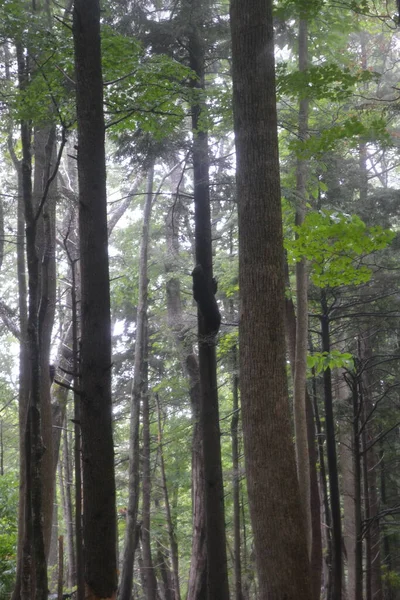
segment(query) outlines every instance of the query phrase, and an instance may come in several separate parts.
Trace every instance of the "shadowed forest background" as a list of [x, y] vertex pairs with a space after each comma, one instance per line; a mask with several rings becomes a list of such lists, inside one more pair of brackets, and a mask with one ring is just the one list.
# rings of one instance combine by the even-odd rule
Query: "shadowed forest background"
[[396, 2], [311, 0], [107, 0], [0, 0], [0, 600], [90, 599], [153, 600], [400, 600], [400, 348], [399, 229], [400, 207], [400, 37]]

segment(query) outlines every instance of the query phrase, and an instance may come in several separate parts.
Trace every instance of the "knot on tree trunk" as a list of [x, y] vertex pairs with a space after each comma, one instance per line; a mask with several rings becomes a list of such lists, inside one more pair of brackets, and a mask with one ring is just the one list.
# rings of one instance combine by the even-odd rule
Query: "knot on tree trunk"
[[216, 333], [219, 329], [221, 321], [221, 317], [215, 295], [217, 288], [217, 283], [215, 279], [209, 281], [205, 274], [202, 266], [198, 263], [195, 267], [192, 273], [193, 283], [193, 296], [204, 320], [205, 326], [210, 333]]

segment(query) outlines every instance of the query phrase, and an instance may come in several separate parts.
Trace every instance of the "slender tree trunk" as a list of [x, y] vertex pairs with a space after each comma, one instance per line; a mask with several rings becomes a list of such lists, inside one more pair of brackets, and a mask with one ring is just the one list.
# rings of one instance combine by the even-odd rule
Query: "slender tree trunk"
[[147, 299], [148, 289], [147, 274], [149, 231], [153, 194], [152, 190], [153, 184], [153, 166], [149, 172], [146, 199], [143, 214], [143, 221], [140, 252], [139, 283], [139, 292], [136, 327], [134, 371], [131, 400], [130, 437], [129, 464], [129, 492], [127, 512], [124, 550], [121, 579], [119, 590], [119, 600], [131, 600], [135, 550], [137, 546], [137, 524], [139, 489], [139, 443], [140, 407], [144, 383], [143, 374], [145, 339], [145, 325], [147, 313]]
[[178, 546], [171, 511], [166, 477], [162, 438], [161, 412], [159, 400], [158, 396], [156, 396], [157, 405], [158, 427], [159, 451], [163, 490], [168, 532], [169, 537], [172, 566], [172, 572], [174, 587], [174, 596], [175, 600], [180, 600], [179, 561]]
[[[386, 475], [384, 454], [382, 441], [381, 439], [380, 447], [381, 445], [380, 454], [380, 495], [383, 509], [387, 505], [386, 489]], [[385, 526], [383, 526], [383, 561], [386, 568], [389, 573], [392, 571], [392, 560], [390, 538], [386, 530]], [[394, 600], [395, 591], [392, 588], [392, 583], [389, 577], [385, 581], [385, 594], [384, 596], [385, 600]]]
[[[36, 246], [40, 263], [40, 267], [38, 275], [38, 304], [39, 308], [38, 321], [38, 330], [40, 349], [40, 388], [41, 416], [43, 443], [46, 450], [43, 455], [42, 462], [43, 509], [43, 531], [46, 557], [48, 555], [51, 539], [55, 476], [53, 445], [52, 414], [50, 389], [51, 385], [49, 374], [50, 350], [55, 311], [56, 295], [55, 231], [55, 200], [56, 188], [54, 180], [50, 187], [44, 204], [36, 225]], [[39, 214], [40, 207], [47, 184], [51, 175], [52, 166], [55, 162], [55, 151], [56, 129], [53, 124], [40, 129], [35, 127], [33, 139], [34, 154], [35, 158], [33, 184], [33, 200], [36, 214]], [[49, 111], [49, 121], [51, 116]]]
[[[195, 244], [196, 266], [193, 272], [193, 294], [198, 306], [198, 333], [200, 388], [201, 398], [200, 421], [202, 436], [204, 463], [206, 522], [207, 575], [207, 599], [229, 600], [224, 505], [224, 494], [221, 455], [215, 340], [220, 323], [220, 314], [214, 295], [216, 290], [213, 278], [209, 177], [208, 135], [202, 123], [204, 108], [199, 97], [198, 103], [192, 105], [193, 159], [194, 202], [195, 212]], [[189, 56], [190, 66], [198, 78], [192, 84], [199, 92], [205, 88], [205, 55], [204, 24], [209, 3], [190, 0], [188, 4], [190, 8]]]
[[65, 494], [65, 507], [64, 511], [67, 536], [68, 575], [68, 587], [73, 588], [76, 584], [76, 564], [74, 542], [73, 511], [72, 508], [72, 471], [67, 428], [64, 428], [63, 433], [63, 456], [64, 472]]
[[[317, 465], [318, 459], [321, 466], [321, 457], [317, 455], [316, 438], [316, 429], [313, 405], [306, 386], [305, 388], [306, 413], [307, 425], [308, 448], [309, 460], [311, 525], [312, 531], [311, 558], [310, 562], [313, 593], [313, 598], [319, 599], [321, 588], [322, 566], [322, 544], [321, 521], [321, 505], [320, 492], [318, 482]], [[294, 379], [296, 348], [296, 318], [294, 306], [292, 298], [286, 295], [285, 300], [285, 328], [290, 365], [293, 379]], [[287, 263], [285, 262], [287, 285], [288, 288], [290, 286]], [[322, 459], [323, 457], [323, 447], [322, 449]]]
[[[367, 527], [365, 538], [369, 547], [370, 559], [370, 576], [367, 569], [366, 577], [370, 577], [371, 595], [372, 600], [382, 600], [383, 592], [381, 566], [381, 552], [380, 548], [381, 542], [379, 515], [380, 510], [377, 486], [377, 469], [379, 462], [375, 445], [366, 451], [363, 457], [365, 465], [366, 486], [368, 493], [366, 497], [370, 522], [366, 522]], [[372, 395], [373, 389], [373, 383], [370, 364], [372, 355], [371, 341], [367, 334], [360, 337], [360, 352], [362, 363], [364, 367], [361, 376], [361, 389], [364, 412], [364, 421], [362, 429], [366, 434], [366, 445], [369, 446], [378, 433], [376, 429], [375, 421], [372, 417], [374, 406]]]
[[82, 440], [83, 520], [84, 555], [86, 596], [88, 600], [116, 598], [117, 586], [114, 454], [112, 434], [111, 369], [111, 336], [106, 199], [105, 136], [100, 38], [100, 0], [75, 0], [73, 19], [73, 29], [75, 56], [76, 90], [78, 138], [79, 217], [82, 281], [81, 298], [80, 409], [80, 419]]
[[[333, 544], [332, 565], [332, 600], [342, 600], [342, 583], [343, 579], [342, 556], [342, 541], [341, 516], [339, 486], [336, 449], [335, 430], [335, 424], [333, 412], [333, 405], [331, 372], [330, 368], [326, 368], [323, 375], [324, 385], [325, 412], [326, 434], [328, 469], [330, 489], [330, 498], [332, 521], [332, 540]], [[330, 353], [330, 333], [329, 318], [326, 295], [324, 290], [321, 291], [321, 299], [322, 315], [321, 319], [322, 351]]]
[[[308, 283], [307, 260], [303, 257], [296, 265], [296, 291], [297, 307], [295, 353], [295, 362], [293, 384], [293, 394], [296, 458], [301, 500], [307, 535], [308, 552], [311, 559], [312, 549], [311, 496], [306, 400], [306, 388], [308, 337]], [[297, 195], [296, 218], [296, 225], [301, 226], [305, 218], [306, 206], [307, 178], [307, 161], [298, 158], [296, 172], [296, 189]], [[308, 67], [308, 24], [304, 18], [300, 18], [298, 39], [299, 71], [304, 72]], [[307, 98], [302, 98], [299, 105], [298, 128], [298, 135], [300, 140], [305, 140], [308, 133], [308, 120], [309, 102]]]
[[237, 365], [237, 349], [235, 345], [232, 351], [233, 359], [233, 371], [232, 392], [233, 400], [231, 426], [232, 452], [232, 462], [233, 476], [232, 480], [233, 494], [233, 518], [234, 540], [234, 566], [235, 596], [235, 600], [243, 600], [242, 583], [241, 554], [240, 517], [240, 483], [239, 460], [239, 442], [238, 435], [239, 413], [239, 381]]
[[[340, 464], [343, 499], [343, 541], [346, 552], [347, 564], [347, 591], [346, 600], [355, 600], [356, 590], [356, 530], [355, 507], [355, 478], [353, 456], [353, 427], [347, 423], [340, 424]], [[338, 389], [337, 398], [341, 392], [340, 388], [345, 387], [344, 381], [340, 380], [335, 383]]]
[[302, 515], [289, 413], [285, 359], [283, 244], [279, 173], [275, 84], [272, 2], [261, 0], [232, 0], [231, 17], [235, 133], [237, 160], [237, 187], [239, 203], [239, 276], [241, 309], [240, 318], [240, 364], [242, 419], [250, 511], [253, 527], [260, 599], [310, 600], [311, 596], [310, 572], [304, 523]]
[[[31, 129], [28, 122], [22, 121], [21, 126], [22, 160], [22, 192], [24, 203], [26, 230], [26, 244], [28, 275], [28, 295], [29, 303], [27, 323], [27, 336], [30, 371], [30, 394], [27, 415], [25, 444], [26, 478], [25, 533], [25, 568], [26, 586], [22, 594], [29, 594], [37, 600], [46, 600], [48, 592], [46, 554], [44, 541], [42, 505], [43, 501], [42, 458], [45, 450], [43, 445], [41, 419], [40, 371], [39, 294], [39, 258], [37, 253], [36, 240], [38, 214], [34, 206], [32, 184], [32, 164]], [[19, 84], [22, 91], [28, 83], [29, 70], [22, 47], [18, 45], [17, 52]], [[29, 564], [32, 565], [29, 583]]]
[[63, 590], [64, 568], [63, 570], [64, 564], [64, 555], [63, 536], [59, 536], [58, 541], [58, 577], [57, 596], [57, 600], [63, 600]]
[[12, 600], [19, 600], [21, 596], [21, 582], [23, 575], [23, 550], [25, 535], [26, 478], [24, 475], [26, 471], [25, 456], [26, 458], [25, 442], [28, 401], [29, 379], [29, 363], [27, 343], [27, 294], [25, 252], [25, 224], [22, 185], [22, 178], [21, 163], [15, 162], [18, 180], [17, 230], [17, 271], [20, 339], [19, 352], [19, 386], [18, 395], [19, 417], [19, 468], [20, 472], [19, 483], [18, 533], [17, 567], [16, 574], [16, 583], [13, 591]]
[[[191, 403], [193, 428], [192, 441], [192, 525], [193, 530], [190, 569], [187, 596], [187, 600], [206, 600], [206, 571], [207, 563], [205, 537], [205, 499], [204, 462], [200, 424], [200, 380], [198, 360], [194, 353], [192, 344], [185, 328], [180, 295], [180, 283], [177, 277], [171, 276], [167, 282], [167, 300], [168, 322], [175, 334], [175, 339], [180, 355], [183, 372], [187, 374], [189, 382], [189, 394]], [[179, 210], [171, 208], [168, 212], [166, 233], [169, 261], [166, 267], [167, 275], [172, 272], [179, 255]], [[178, 192], [179, 179], [174, 179], [175, 187]]]
[[[326, 592], [326, 598], [331, 598], [330, 592], [332, 579], [331, 575], [332, 551], [331, 516], [329, 503], [327, 477], [326, 473], [324, 445], [326, 436], [323, 431], [319, 414], [315, 371], [313, 368], [312, 375], [312, 386], [313, 404], [317, 437], [318, 441], [318, 457], [320, 469], [320, 481], [321, 495], [325, 521], [323, 529], [325, 533], [326, 549], [324, 560], [325, 569], [323, 569], [324, 581], [324, 588]], [[321, 535], [323, 533], [320, 528]], [[310, 344], [311, 352], [312, 349]]]

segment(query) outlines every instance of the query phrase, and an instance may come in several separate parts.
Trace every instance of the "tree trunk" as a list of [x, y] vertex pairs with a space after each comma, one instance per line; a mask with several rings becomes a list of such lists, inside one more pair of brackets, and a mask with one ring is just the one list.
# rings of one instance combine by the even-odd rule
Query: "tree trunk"
[[376, 451], [376, 446], [369, 447], [378, 434], [372, 415], [374, 411], [374, 404], [372, 396], [373, 390], [373, 382], [371, 374], [371, 363], [372, 351], [370, 338], [366, 334], [361, 336], [359, 341], [360, 353], [363, 369], [361, 376], [361, 394], [364, 419], [361, 436], [365, 431], [364, 442], [364, 451], [363, 458], [364, 464], [366, 515], [366, 530], [365, 535], [367, 550], [366, 578], [370, 585], [370, 595], [372, 600], [382, 600], [383, 594], [381, 567], [379, 508], [379, 503], [377, 487], [377, 469], [379, 461]]
[[[42, 460], [43, 511], [43, 530], [46, 558], [49, 551], [51, 538], [55, 477], [53, 445], [52, 416], [49, 369], [51, 338], [54, 320], [56, 299], [55, 227], [55, 196], [56, 188], [54, 179], [48, 191], [46, 200], [36, 225], [36, 244], [40, 265], [38, 276], [39, 298], [38, 330], [40, 349], [40, 392], [42, 433], [45, 450]], [[51, 175], [51, 166], [55, 161], [55, 151], [56, 129], [53, 124], [40, 129], [36, 128], [34, 132], [34, 158], [35, 156], [33, 187], [33, 199], [36, 213], [39, 214], [40, 208], [47, 184]], [[49, 110], [49, 121], [51, 115]]]
[[233, 498], [234, 559], [235, 600], [243, 600], [242, 583], [241, 554], [240, 517], [240, 483], [239, 460], [239, 438], [238, 434], [239, 414], [239, 381], [237, 365], [237, 349], [235, 345], [232, 351], [233, 363], [233, 370], [232, 393], [233, 398], [231, 428], [232, 450], [232, 466], [233, 474], [232, 478]]
[[[187, 375], [189, 382], [189, 394], [191, 403], [193, 428], [192, 439], [192, 547], [187, 596], [187, 600], [206, 600], [207, 563], [205, 537], [205, 500], [204, 461], [202, 449], [202, 437], [199, 423], [200, 413], [200, 381], [198, 361], [193, 349], [184, 321], [182, 310], [179, 278], [172, 276], [167, 280], [167, 299], [168, 321], [175, 335], [175, 340], [179, 351], [183, 372]], [[167, 227], [166, 232], [169, 261], [166, 265], [167, 274], [171, 273], [179, 255], [179, 207], [169, 210], [167, 218]], [[179, 177], [175, 182], [175, 188], [178, 194]]]
[[[330, 497], [332, 521], [332, 540], [333, 544], [332, 563], [332, 600], [342, 600], [342, 582], [343, 578], [342, 559], [342, 541], [340, 501], [335, 434], [335, 422], [333, 412], [333, 405], [331, 372], [330, 368], [326, 368], [323, 375], [324, 385], [326, 436], [329, 482], [330, 486]], [[321, 291], [321, 299], [322, 315], [321, 319], [322, 351], [329, 354], [330, 350], [330, 331], [329, 318], [326, 295], [324, 290]]]
[[21, 596], [21, 585], [23, 574], [23, 550], [25, 533], [26, 477], [25, 479], [26, 468], [25, 459], [26, 455], [25, 442], [29, 388], [29, 361], [27, 345], [27, 294], [25, 252], [25, 224], [22, 185], [22, 174], [20, 162], [15, 162], [18, 180], [17, 233], [17, 271], [20, 339], [19, 348], [19, 386], [18, 395], [19, 417], [19, 469], [20, 473], [19, 482], [18, 534], [16, 581], [11, 600], [19, 600]]
[[172, 570], [174, 589], [174, 596], [175, 600], [180, 600], [179, 563], [179, 558], [177, 541], [171, 512], [166, 475], [162, 439], [161, 410], [158, 396], [156, 396], [157, 405], [158, 427], [159, 451], [163, 490], [168, 532], [169, 537], [172, 566]]
[[[129, 491], [122, 572], [119, 593], [120, 600], [130, 600], [132, 592], [132, 586], [135, 550], [137, 546], [137, 524], [139, 489], [139, 443], [140, 407], [144, 392], [144, 367], [146, 340], [147, 299], [148, 292], [147, 271], [150, 218], [153, 199], [153, 166], [148, 173], [148, 182], [147, 191], [143, 214], [143, 220], [140, 251], [139, 283], [136, 331], [134, 369], [134, 377], [132, 386], [130, 428], [129, 473]], [[145, 549], [143, 549], [144, 558], [145, 560]]]
[[100, 41], [100, 0], [75, 0], [73, 19], [73, 34], [74, 38], [78, 135], [79, 219], [81, 259], [81, 303], [80, 418], [82, 442], [83, 486], [83, 526], [86, 596], [88, 600], [115, 598], [117, 587], [114, 452], [112, 435], [111, 366], [111, 338], [107, 222], [105, 150], [104, 144], [105, 132], [103, 108], [103, 90]]
[[260, 0], [232, 0], [231, 17], [235, 133], [237, 160], [237, 194], [239, 202], [239, 275], [241, 309], [240, 318], [240, 362], [242, 418], [250, 510], [253, 527], [260, 599], [283, 598], [287, 600], [309, 600], [311, 596], [310, 572], [304, 523], [302, 515], [290, 421], [287, 387], [284, 330], [284, 287], [282, 223], [279, 172], [275, 84], [272, 2]]
[[[321, 589], [322, 565], [322, 544], [321, 521], [321, 503], [320, 492], [318, 483], [317, 462], [319, 461], [321, 470], [324, 470], [323, 459], [323, 444], [322, 447], [322, 455], [318, 456], [316, 444], [316, 426], [312, 401], [306, 387], [305, 386], [306, 415], [307, 423], [308, 451], [309, 457], [311, 525], [312, 532], [311, 549], [311, 557], [310, 561], [313, 598], [319, 600]], [[296, 349], [296, 318], [294, 306], [292, 298], [286, 295], [285, 300], [285, 327], [287, 346], [291, 368], [292, 378], [294, 379]], [[288, 288], [290, 286], [287, 262], [285, 265], [287, 284]]]
[[72, 471], [67, 429], [66, 426], [63, 430], [63, 456], [65, 500], [64, 509], [64, 517], [67, 535], [68, 576], [68, 588], [73, 588], [76, 584], [76, 564], [74, 542], [73, 511], [72, 508]]
[[[27, 324], [27, 339], [30, 373], [30, 394], [27, 412], [25, 444], [25, 476], [26, 480], [25, 503], [24, 581], [22, 594], [38, 600], [46, 600], [48, 592], [46, 554], [44, 541], [42, 505], [43, 501], [42, 458], [45, 451], [42, 438], [40, 382], [40, 365], [39, 298], [39, 259], [36, 245], [37, 221], [40, 215], [35, 210], [33, 198], [32, 180], [31, 128], [27, 121], [22, 121], [21, 127], [22, 161], [22, 191], [26, 228], [26, 244], [28, 275], [28, 298], [29, 302]], [[25, 90], [29, 75], [23, 48], [18, 45], [17, 49], [18, 71], [20, 89]]]
[[[192, 105], [193, 159], [193, 172], [195, 219], [195, 246], [196, 266], [193, 272], [193, 294], [198, 306], [198, 336], [200, 387], [201, 406], [200, 411], [200, 426], [202, 434], [205, 484], [207, 570], [207, 599], [229, 600], [229, 591], [227, 565], [223, 477], [222, 473], [215, 340], [220, 323], [220, 315], [214, 294], [216, 290], [213, 278], [209, 177], [208, 135], [202, 122], [204, 110], [199, 94], [197, 103]], [[205, 54], [204, 25], [208, 3], [191, 0], [187, 3], [190, 8], [189, 19], [190, 26], [188, 47], [189, 51], [189, 63], [197, 78], [193, 83], [193, 87], [200, 91], [205, 89]]]
[[[293, 384], [293, 394], [295, 437], [296, 459], [301, 501], [305, 522], [309, 557], [311, 558], [312, 548], [312, 542], [310, 472], [307, 421], [306, 398], [307, 357], [308, 347], [308, 282], [307, 261], [304, 257], [296, 263], [296, 291], [297, 307], [295, 353], [295, 362]], [[301, 226], [304, 220], [306, 211], [307, 161], [298, 158], [296, 172], [296, 189], [297, 195], [296, 218], [296, 225]], [[308, 24], [304, 18], [300, 18], [298, 40], [298, 55], [299, 71], [304, 72], [308, 67]], [[298, 126], [298, 139], [304, 141], [308, 133], [308, 118], [309, 102], [307, 98], [302, 98], [299, 105]]]

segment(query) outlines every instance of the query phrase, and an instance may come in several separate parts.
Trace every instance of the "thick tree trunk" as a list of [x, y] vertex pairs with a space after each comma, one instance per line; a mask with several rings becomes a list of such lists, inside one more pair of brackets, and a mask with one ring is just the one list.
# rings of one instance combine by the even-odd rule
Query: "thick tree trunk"
[[[140, 406], [144, 391], [144, 367], [146, 340], [147, 301], [148, 290], [147, 273], [150, 218], [153, 199], [153, 167], [149, 170], [147, 191], [143, 214], [143, 220], [140, 251], [139, 283], [136, 331], [134, 369], [134, 377], [132, 386], [130, 428], [129, 473], [129, 494], [126, 521], [125, 540], [121, 580], [119, 590], [119, 600], [130, 600], [132, 592], [132, 586], [135, 550], [137, 546], [137, 523], [139, 492], [139, 463], [140, 459], [139, 446]], [[154, 586], [155, 577], [153, 582], [150, 581], [150, 593]], [[145, 558], [146, 550], [142, 550]]]
[[309, 600], [311, 596], [310, 572], [304, 523], [302, 515], [289, 413], [285, 360], [284, 319], [284, 288], [282, 218], [281, 212], [275, 87], [272, 2], [261, 0], [232, 0], [231, 11], [235, 135], [237, 158], [237, 186], [239, 205], [239, 275], [241, 308], [240, 319], [240, 362], [242, 417], [249, 500], [254, 536], [260, 599], [285, 598], [289, 600]]
[[75, 0], [73, 19], [73, 34], [74, 38], [78, 135], [79, 221], [80, 234], [82, 294], [81, 301], [80, 419], [82, 440], [83, 520], [84, 555], [86, 596], [88, 600], [116, 598], [117, 585], [114, 454], [112, 434], [111, 369], [111, 336], [106, 195], [105, 136], [100, 39], [100, 0]]

